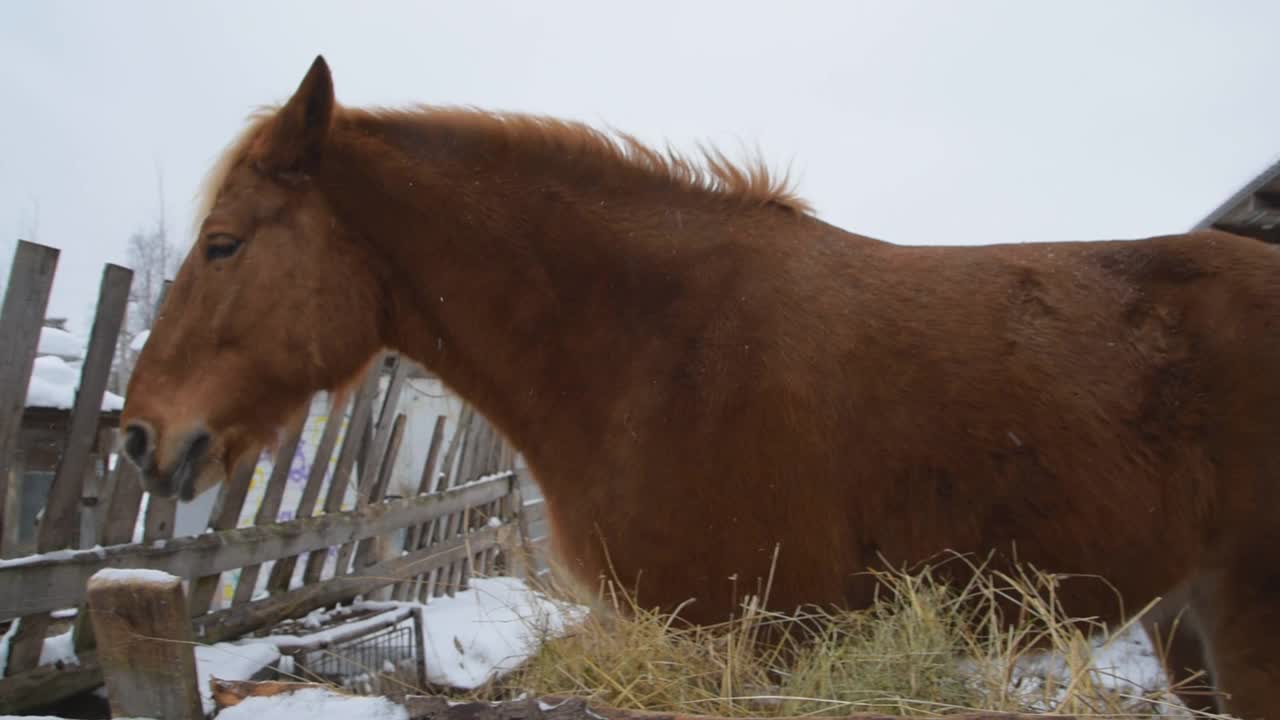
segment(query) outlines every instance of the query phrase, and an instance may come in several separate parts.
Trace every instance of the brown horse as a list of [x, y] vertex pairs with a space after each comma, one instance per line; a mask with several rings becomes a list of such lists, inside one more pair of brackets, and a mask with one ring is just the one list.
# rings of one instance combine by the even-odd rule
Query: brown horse
[[1244, 717], [1280, 719], [1280, 372], [1280, 254], [1262, 243], [1213, 231], [1139, 241], [903, 248], [823, 224], [762, 168], [740, 169], [711, 151], [703, 163], [556, 120], [445, 109], [359, 110], [336, 105], [329, 68], [318, 58], [289, 102], [257, 118], [214, 171], [198, 240], [183, 265], [131, 381], [125, 413], [125, 445], [152, 493], [190, 498], [264, 443], [318, 390], [344, 387], [384, 348], [397, 349], [435, 372], [490, 419], [523, 452], [548, 498], [555, 549], [579, 577], [591, 581], [605, 571], [638, 585], [641, 603], [669, 607], [696, 597], [684, 614], [695, 622], [719, 619], [731, 610], [735, 592], [767, 575], [780, 546], [770, 600], [779, 609], [809, 603], [865, 606], [874, 588], [862, 571], [881, 561], [901, 566], [945, 552], [1005, 554], [1055, 573], [1100, 575], [1115, 587], [1080, 581], [1062, 590], [1070, 613], [1112, 618], [1163, 596], [1156, 621], [1186, 610], [1172, 645], [1172, 673], [1205, 668], [1229, 698], [1223, 708]]

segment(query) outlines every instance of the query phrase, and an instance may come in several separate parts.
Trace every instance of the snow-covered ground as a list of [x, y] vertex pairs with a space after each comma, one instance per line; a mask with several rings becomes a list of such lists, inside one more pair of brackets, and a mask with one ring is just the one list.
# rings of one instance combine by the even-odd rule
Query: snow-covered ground
[[[554, 601], [527, 587], [518, 578], [472, 578], [471, 587], [451, 597], [436, 598], [427, 604], [388, 602], [357, 603], [355, 609], [421, 612], [424, 626], [424, 652], [429, 682], [465, 689], [477, 687], [490, 679], [508, 673], [537, 651], [544, 639], [558, 635], [585, 617], [585, 608]], [[275, 720], [346, 718], [376, 720], [408, 717], [402, 708], [381, 698], [354, 698], [318, 690], [269, 698], [254, 698], [217, 716], [222, 719], [269, 717]], [[323, 646], [325, 630], [310, 636], [285, 636], [248, 639], [196, 648], [197, 671], [206, 712], [213, 711], [208, 679], [246, 680], [281, 659], [280, 649], [314, 642]], [[47, 639], [41, 663], [73, 660], [70, 632]], [[326, 612], [309, 615], [305, 625], [316, 627], [328, 619]], [[6, 656], [11, 631], [0, 639], [0, 664]], [[412, 625], [411, 617], [402, 622]]]
[[[423, 651], [430, 683], [470, 690], [511, 671], [538, 650], [543, 640], [560, 635], [585, 617], [587, 609], [546, 598], [515, 578], [473, 578], [471, 588], [451, 597], [436, 598], [426, 605], [394, 602], [357, 602], [354, 606], [333, 611], [317, 611], [303, 620], [303, 627], [319, 628], [326, 621], [357, 610], [385, 611], [403, 616], [405, 609], [421, 613], [425, 632]], [[325, 720], [329, 718], [360, 718], [364, 720], [397, 720], [408, 717], [403, 708], [383, 698], [354, 697], [317, 689], [248, 700], [217, 715], [219, 720], [267, 717], [277, 720]], [[323, 645], [334, 630], [321, 630], [310, 635], [257, 638], [196, 648], [197, 666], [206, 712], [213, 710], [208, 681], [212, 677], [229, 680], [248, 679], [281, 659], [280, 650]], [[1113, 687], [1132, 689], [1136, 695], [1164, 687], [1164, 677], [1145, 637], [1136, 626], [1095, 647], [1094, 664], [1100, 678], [1114, 678]], [[1049, 656], [1028, 659], [1021, 674], [1029, 679], [1050, 672], [1062, 681], [1066, 674], [1061, 662]], [[42, 662], [67, 659], [70, 653], [70, 633], [47, 640]], [[0, 661], [4, 658], [8, 637], [0, 639]], [[1170, 707], [1170, 714], [1178, 714], [1178, 708]], [[357, 622], [376, 622], [376, 617]]]
[[381, 697], [364, 697], [344, 695], [319, 688], [314, 688], [268, 697], [251, 697], [217, 715], [218, 720], [260, 720], [267, 718], [279, 720], [408, 720], [409, 715], [404, 707]]

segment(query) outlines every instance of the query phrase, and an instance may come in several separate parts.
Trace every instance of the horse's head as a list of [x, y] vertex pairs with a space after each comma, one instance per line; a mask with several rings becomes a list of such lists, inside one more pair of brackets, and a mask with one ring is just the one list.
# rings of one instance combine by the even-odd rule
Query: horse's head
[[382, 346], [379, 300], [382, 286], [367, 248], [336, 218], [315, 181], [336, 111], [331, 78], [323, 59], [318, 58], [294, 95], [282, 108], [256, 122], [230, 150], [211, 178], [207, 213], [201, 220], [199, 235], [179, 271], [130, 380], [122, 421], [124, 454], [140, 468], [145, 489], [157, 496], [190, 499], [218, 482], [237, 463], [259, 453], [318, 390], [340, 387], [356, 376]]

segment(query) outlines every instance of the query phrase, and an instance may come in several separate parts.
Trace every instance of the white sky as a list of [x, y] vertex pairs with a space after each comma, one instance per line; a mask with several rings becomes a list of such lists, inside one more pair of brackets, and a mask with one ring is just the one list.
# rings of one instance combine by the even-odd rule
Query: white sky
[[0, 8], [0, 267], [6, 278], [15, 237], [23, 236], [63, 249], [50, 314], [70, 316], [74, 327], [87, 328], [103, 262], [123, 262], [128, 234], [158, 216], [157, 167], [161, 167], [169, 226], [187, 242], [193, 193], [208, 166], [255, 106], [288, 97], [317, 53], [327, 55], [340, 101], [348, 104], [430, 102], [549, 113], [615, 127], [687, 149], [708, 138], [736, 153], [741, 144], [758, 145], [776, 166], [791, 163], [823, 218], [851, 230], [896, 242], [945, 244], [1135, 237], [1187, 229], [1273, 160], [1280, 148], [1280, 94], [1274, 90], [1280, 3], [1219, 0], [911, 1], [844, 2], [647, 0], [642, 3], [528, 1], [444, 3], [339, 2], [64, 2], [5, 0]]

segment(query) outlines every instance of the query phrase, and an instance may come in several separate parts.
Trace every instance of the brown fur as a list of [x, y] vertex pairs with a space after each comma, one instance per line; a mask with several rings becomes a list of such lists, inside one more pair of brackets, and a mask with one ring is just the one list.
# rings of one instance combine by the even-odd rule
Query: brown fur
[[[770, 603], [781, 609], [807, 603], [863, 606], [872, 599], [867, 567], [912, 564], [946, 551], [1015, 557], [1047, 571], [1104, 577], [1069, 581], [1061, 592], [1069, 613], [1117, 619], [1167, 594], [1157, 619], [1188, 617], [1173, 645], [1180, 663], [1210, 669], [1236, 715], [1280, 719], [1280, 569], [1276, 515], [1280, 472], [1280, 257], [1274, 247], [1217, 232], [1134, 241], [954, 247], [901, 247], [848, 233], [817, 220], [762, 170], [738, 170], [718, 159], [707, 169], [560, 122], [453, 110], [363, 111], [334, 106], [328, 68], [319, 60], [288, 105], [258, 121], [228, 156], [198, 243], [186, 261], [133, 377], [125, 417], [151, 423], [157, 434], [157, 469], [147, 480], [161, 490], [178, 436], [203, 423], [226, 463], [264, 438], [315, 391], [344, 384], [383, 346], [399, 350], [430, 368], [490, 418], [526, 456], [548, 498], [555, 548], [578, 577], [590, 581], [609, 569], [638, 588], [640, 602], [670, 607], [695, 597], [685, 615], [698, 622], [724, 617], [743, 588], [755, 588], [781, 547]], [[203, 254], [218, 232], [246, 240], [236, 256], [210, 261]]]

